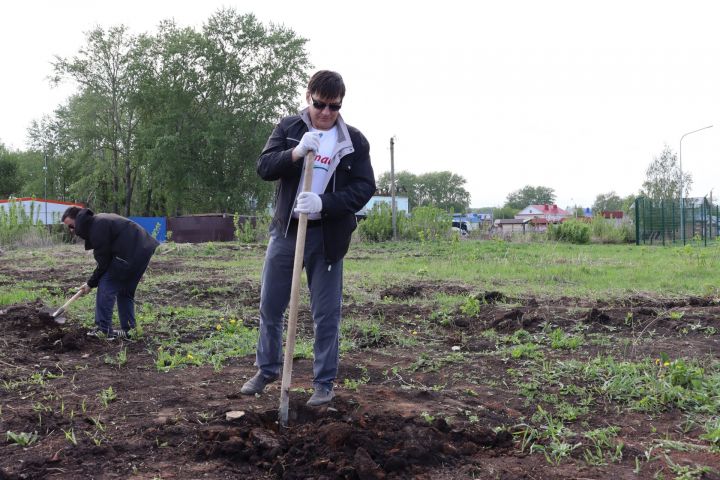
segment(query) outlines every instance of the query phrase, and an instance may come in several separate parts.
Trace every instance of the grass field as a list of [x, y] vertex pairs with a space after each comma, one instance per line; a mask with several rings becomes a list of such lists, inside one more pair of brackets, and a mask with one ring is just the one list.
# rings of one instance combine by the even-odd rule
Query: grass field
[[639, 292], [645, 292], [662, 295], [717, 295], [720, 284], [720, 247], [692, 245], [684, 247], [652, 247], [629, 245], [575, 245], [563, 243], [514, 243], [502, 241], [462, 241], [455, 242], [420, 244], [407, 243], [368, 245], [359, 245], [350, 253], [347, 270], [352, 274], [370, 278], [379, 283], [403, 283], [407, 278], [463, 282], [475, 284], [480, 289], [497, 288], [508, 294], [526, 294], [552, 296], [588, 296], [592, 298], [614, 297]]

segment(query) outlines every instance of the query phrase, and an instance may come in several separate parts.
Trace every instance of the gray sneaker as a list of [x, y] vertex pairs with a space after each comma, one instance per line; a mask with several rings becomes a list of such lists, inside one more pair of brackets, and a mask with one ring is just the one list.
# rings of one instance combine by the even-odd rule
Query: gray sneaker
[[326, 404], [330, 402], [335, 396], [334, 392], [332, 388], [322, 387], [315, 387], [314, 393], [311, 397], [307, 402], [306, 405], [311, 406], [318, 406]]
[[277, 375], [269, 377], [266, 377], [262, 372], [258, 370], [256, 374], [241, 387], [240, 393], [246, 395], [252, 395], [261, 393], [265, 390], [266, 385], [277, 380], [278, 376]]

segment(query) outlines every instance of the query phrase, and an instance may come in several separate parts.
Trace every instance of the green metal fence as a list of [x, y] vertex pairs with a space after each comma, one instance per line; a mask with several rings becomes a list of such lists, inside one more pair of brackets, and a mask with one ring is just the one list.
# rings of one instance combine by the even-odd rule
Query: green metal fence
[[701, 242], [705, 245], [717, 239], [719, 232], [719, 224], [720, 210], [718, 205], [712, 205], [707, 198], [694, 198], [655, 200], [644, 197], [638, 197], [635, 202], [636, 245], [670, 245], [685, 244], [689, 242]]

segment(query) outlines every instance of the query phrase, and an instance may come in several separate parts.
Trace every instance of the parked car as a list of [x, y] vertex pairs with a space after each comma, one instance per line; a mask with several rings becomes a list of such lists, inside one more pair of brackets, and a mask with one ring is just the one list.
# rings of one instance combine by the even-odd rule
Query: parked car
[[468, 234], [468, 227], [467, 222], [463, 221], [453, 221], [452, 224], [452, 230], [457, 232], [461, 235], [464, 236]]

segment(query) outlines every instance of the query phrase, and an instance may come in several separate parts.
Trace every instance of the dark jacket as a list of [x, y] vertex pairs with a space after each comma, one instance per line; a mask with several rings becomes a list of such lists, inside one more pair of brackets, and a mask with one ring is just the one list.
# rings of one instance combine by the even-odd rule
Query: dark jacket
[[[343, 258], [348, 250], [352, 233], [357, 226], [355, 214], [369, 201], [376, 189], [374, 175], [369, 154], [369, 143], [360, 131], [346, 124], [338, 117], [338, 141], [340, 161], [324, 193], [320, 196], [322, 203], [321, 220], [322, 224], [325, 259], [327, 263], [333, 263]], [[300, 185], [303, 161], [292, 162], [292, 151], [309, 128], [309, 118], [306, 110], [300, 114], [283, 118], [275, 128], [267, 142], [257, 162], [257, 171], [261, 178], [268, 181], [278, 181], [275, 202], [275, 213], [271, 226], [271, 230], [283, 231], [287, 234], [294, 204]]]
[[77, 215], [75, 222], [75, 233], [85, 241], [85, 250], [92, 249], [97, 265], [87, 283], [91, 287], [96, 287], [101, 276], [107, 272], [120, 280], [128, 278], [145, 268], [159, 243], [140, 226], [136, 223], [124, 217], [114, 214], [94, 214], [90, 209], [82, 209]]

